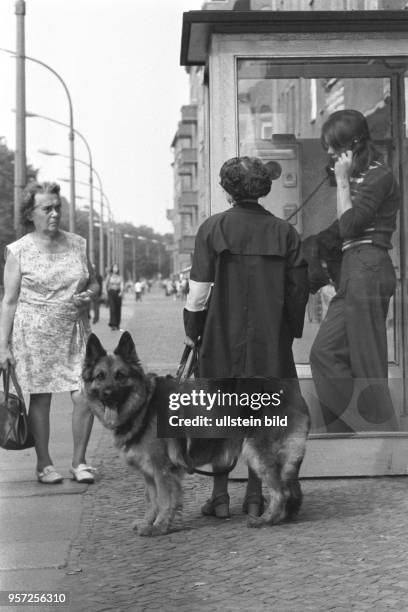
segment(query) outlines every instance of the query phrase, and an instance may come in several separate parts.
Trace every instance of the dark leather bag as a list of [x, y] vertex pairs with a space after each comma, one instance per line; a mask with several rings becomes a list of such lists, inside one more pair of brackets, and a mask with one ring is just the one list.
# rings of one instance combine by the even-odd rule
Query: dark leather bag
[[[28, 418], [23, 396], [21, 389], [17, 381], [13, 367], [9, 366], [5, 372], [3, 369], [3, 376], [4, 392], [0, 392], [0, 447], [6, 450], [23, 450], [34, 446], [34, 440], [28, 428]], [[10, 378], [11, 378], [18, 395], [13, 394], [9, 392]]]

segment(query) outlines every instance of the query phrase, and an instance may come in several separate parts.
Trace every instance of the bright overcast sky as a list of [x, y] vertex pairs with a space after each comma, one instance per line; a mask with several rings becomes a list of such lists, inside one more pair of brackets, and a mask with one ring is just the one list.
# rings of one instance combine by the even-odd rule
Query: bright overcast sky
[[[160, 232], [172, 231], [172, 226], [166, 219], [166, 208], [171, 208], [173, 186], [170, 145], [180, 118], [180, 107], [188, 102], [188, 79], [184, 68], [179, 65], [182, 17], [183, 11], [201, 9], [202, 0], [26, 0], [26, 54], [47, 63], [63, 77], [71, 93], [74, 110], [74, 127], [84, 134], [91, 147], [94, 166], [100, 174], [116, 220], [148, 225]], [[69, 177], [68, 160], [60, 157], [47, 157], [38, 153], [41, 148], [69, 155], [68, 130], [39, 118], [27, 119], [27, 161], [40, 170], [39, 180], [56, 180]], [[65, 123], [69, 121], [67, 98], [61, 85], [53, 74], [37, 64], [26, 61], [26, 111], [47, 116]], [[15, 149], [15, 116], [11, 109], [15, 107], [15, 61], [7, 54], [0, 51], [0, 136], [5, 136], [9, 147]], [[0, 0], [0, 47], [15, 49], [16, 18], [14, 12], [14, 0]], [[84, 164], [76, 163], [76, 181], [88, 182], [89, 172]], [[84, 146], [77, 137], [75, 157], [87, 161], [88, 157]], [[87, 197], [89, 191], [85, 185], [77, 184], [77, 194]], [[61, 182], [63, 195], [69, 196], [69, 184]], [[86, 201], [78, 200], [77, 205], [82, 206]]]

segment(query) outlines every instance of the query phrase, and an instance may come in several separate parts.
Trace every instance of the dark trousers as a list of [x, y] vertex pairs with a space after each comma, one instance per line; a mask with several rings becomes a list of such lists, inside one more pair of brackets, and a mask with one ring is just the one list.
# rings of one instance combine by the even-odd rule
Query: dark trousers
[[346, 431], [351, 429], [342, 422], [336, 422], [346, 409], [350, 401], [357, 381], [360, 389], [357, 402], [357, 409], [361, 417], [371, 424], [376, 425], [384, 424], [388, 421], [387, 429], [395, 429], [397, 424], [387, 381], [388, 369], [386, 320], [390, 299], [395, 290], [396, 279], [391, 260], [386, 250], [372, 245], [359, 246], [344, 252], [339, 290], [331, 302], [325, 319], [322, 323], [311, 350], [310, 360], [313, 378], [324, 418], [328, 431]]
[[98, 322], [99, 321], [100, 309], [100, 299], [99, 297], [97, 298], [92, 300], [93, 318], [93, 322], [94, 324]]
[[121, 315], [121, 309], [122, 299], [120, 295], [119, 296], [120, 291], [111, 289], [108, 292], [108, 299], [109, 303], [110, 315], [109, 326], [114, 327], [120, 327]]

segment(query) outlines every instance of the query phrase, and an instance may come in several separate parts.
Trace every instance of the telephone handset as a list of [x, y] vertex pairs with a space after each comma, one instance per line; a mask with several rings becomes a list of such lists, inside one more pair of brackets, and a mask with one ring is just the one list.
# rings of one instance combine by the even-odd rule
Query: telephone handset
[[[337, 185], [336, 181], [334, 168], [336, 160], [333, 156], [329, 156], [329, 162], [325, 168], [327, 174], [330, 182], [330, 186], [335, 186]], [[350, 151], [354, 154], [358, 145], [362, 140], [358, 138], [354, 138], [349, 147], [346, 151]]]

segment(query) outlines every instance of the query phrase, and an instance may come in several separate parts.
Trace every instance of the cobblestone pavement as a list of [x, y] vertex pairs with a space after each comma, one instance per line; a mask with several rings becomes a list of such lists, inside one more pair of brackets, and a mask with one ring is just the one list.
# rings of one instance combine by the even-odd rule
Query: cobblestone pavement
[[[187, 476], [185, 480], [185, 507], [182, 527], [170, 535], [153, 538], [140, 538], [131, 530], [131, 522], [144, 513], [144, 498], [142, 479], [126, 466], [113, 446], [110, 432], [105, 431], [92, 462], [99, 468], [101, 479], [84, 494], [82, 521], [58, 589], [70, 593], [70, 610], [81, 612], [141, 611], [194, 612], [267, 610], [275, 612], [319, 611], [408, 610], [408, 578], [407, 571], [408, 545], [408, 481], [404, 478], [303, 480], [304, 502], [298, 521], [258, 530], [247, 529], [241, 507], [245, 484], [241, 482], [230, 482], [232, 519], [226, 520], [200, 516], [199, 508], [210, 492], [211, 480], [201, 476]], [[158, 371], [171, 371], [179, 356], [180, 305], [155, 295], [137, 307], [136, 313], [127, 325], [136, 339], [141, 358]], [[174, 323], [177, 332], [168, 333], [169, 326]], [[163, 320], [164, 310], [168, 320], [166, 325]]]

